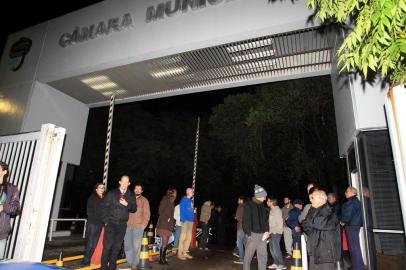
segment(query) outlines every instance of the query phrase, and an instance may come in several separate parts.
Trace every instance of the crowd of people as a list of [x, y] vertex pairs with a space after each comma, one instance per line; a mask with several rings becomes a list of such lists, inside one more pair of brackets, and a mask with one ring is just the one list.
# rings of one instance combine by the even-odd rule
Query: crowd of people
[[[309, 270], [333, 270], [342, 265], [344, 258], [349, 256], [351, 261], [351, 269], [358, 270], [365, 270], [362, 256], [359, 238], [360, 227], [362, 226], [362, 218], [361, 205], [357, 195], [357, 189], [353, 187], [348, 187], [345, 192], [346, 201], [341, 208], [337, 200], [337, 196], [333, 193], [328, 194], [311, 182], [307, 187], [310, 202], [304, 206], [302, 199], [295, 199], [291, 202], [289, 196], [283, 199], [284, 205], [281, 209], [276, 198], [268, 197], [265, 189], [258, 185], [254, 186], [254, 195], [252, 199], [239, 198], [235, 217], [237, 221], [237, 233], [236, 242], [239, 260], [234, 263], [243, 264], [243, 270], [249, 270], [255, 253], [259, 270], [272, 269], [287, 269], [286, 263], [292, 256], [292, 247], [301, 240], [302, 234], [305, 238], [307, 253], [301, 256], [308, 256]], [[282, 236], [286, 252], [284, 259], [280, 244]], [[268, 266], [268, 245], [272, 260], [272, 264]], [[349, 247], [349, 255], [343, 247], [343, 243]]]
[[[273, 269], [286, 269], [287, 262], [292, 256], [292, 249], [304, 234], [306, 240], [307, 254], [309, 261], [309, 269], [314, 270], [334, 269], [346, 256], [350, 257], [353, 270], [361, 270], [365, 269], [360, 246], [359, 235], [362, 224], [362, 211], [357, 189], [349, 186], [345, 192], [346, 201], [341, 207], [334, 192], [328, 194], [311, 182], [307, 188], [310, 203], [304, 205], [302, 200], [297, 198], [292, 201], [288, 196], [283, 199], [283, 207], [279, 207], [277, 199], [273, 197], [268, 197], [267, 190], [256, 184], [252, 198], [239, 197], [237, 201], [237, 209], [234, 217], [237, 223], [235, 255], [240, 258], [233, 263], [244, 265], [242, 270], [249, 270], [254, 256], [257, 256], [258, 270]], [[106, 194], [104, 185], [98, 182], [94, 187], [94, 191], [87, 201], [87, 220], [86, 241], [83, 264], [89, 265], [104, 227], [103, 244], [101, 259], [101, 270], [116, 270], [116, 261], [123, 244], [128, 267], [134, 270], [139, 266], [142, 239], [151, 217], [149, 200], [143, 196], [143, 185], [134, 184], [134, 190], [130, 190], [130, 176], [124, 175], [120, 178], [118, 188], [114, 188]], [[198, 249], [207, 250], [210, 226], [215, 226], [218, 244], [225, 243], [225, 216], [221, 206], [215, 207], [211, 201], [205, 201], [198, 212], [193, 203], [194, 190], [188, 187], [179, 204], [175, 206], [178, 191], [169, 188], [160, 201], [156, 233], [161, 238], [159, 264], [169, 265], [166, 254], [170, 236], [174, 234], [173, 246], [178, 248], [177, 257], [182, 261], [192, 259], [189, 250], [195, 216], [200, 212], [199, 221], [201, 232]], [[19, 213], [20, 207], [18, 188], [7, 182], [9, 171], [7, 163], [0, 162], [0, 255], [4, 256], [7, 237], [10, 231], [10, 217]], [[281, 243], [283, 239], [286, 255], [282, 255]], [[272, 259], [272, 264], [268, 266], [268, 248]], [[348, 245], [349, 254], [342, 247]]]

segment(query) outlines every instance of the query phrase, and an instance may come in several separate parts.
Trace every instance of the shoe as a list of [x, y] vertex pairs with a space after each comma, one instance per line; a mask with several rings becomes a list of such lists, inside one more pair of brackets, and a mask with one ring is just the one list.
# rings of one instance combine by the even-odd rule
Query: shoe
[[239, 254], [233, 252], [233, 256], [237, 257], [238, 258], [239, 258]]
[[268, 269], [276, 269], [277, 267], [277, 265], [275, 264], [271, 264], [273, 265], [268, 266]]
[[183, 255], [188, 259], [193, 259], [193, 256], [190, 255], [186, 253], [186, 254]]
[[239, 260], [237, 261], [233, 261], [233, 263], [238, 264], [243, 264], [243, 261]]
[[188, 259], [183, 255], [178, 255], [178, 259], [181, 260], [185, 261], [186, 260]]
[[285, 256], [286, 259], [290, 259], [291, 257], [291, 255], [289, 254]]
[[203, 249], [207, 251], [209, 250], [206, 246], [206, 248]]
[[276, 270], [283, 270], [287, 269], [287, 267], [283, 265], [278, 265], [276, 268]]
[[205, 250], [201, 247], [197, 248], [200, 250]]

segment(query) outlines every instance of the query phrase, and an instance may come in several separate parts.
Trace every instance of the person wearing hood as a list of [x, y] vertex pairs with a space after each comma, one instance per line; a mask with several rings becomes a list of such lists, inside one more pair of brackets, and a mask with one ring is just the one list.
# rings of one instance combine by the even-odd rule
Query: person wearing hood
[[207, 245], [209, 234], [209, 221], [211, 217], [211, 213], [212, 205], [211, 201], [205, 201], [201, 208], [199, 222], [200, 220], [200, 226], [202, 230], [202, 233], [199, 244], [199, 249], [205, 250], [209, 249], [207, 247]]
[[309, 269], [316, 270], [335, 270], [335, 264], [341, 260], [341, 251], [340, 234], [339, 221], [336, 214], [327, 203], [327, 197], [325, 191], [319, 190], [314, 192], [310, 195], [311, 207], [305, 219], [302, 224], [303, 229], [308, 238], [307, 243], [307, 248], [309, 256]]
[[254, 190], [254, 197], [245, 203], [243, 213], [243, 222], [242, 224], [244, 232], [247, 236], [247, 240], [244, 257], [243, 270], [250, 270], [251, 266], [251, 261], [256, 251], [257, 254], [258, 270], [265, 270], [267, 266], [268, 255], [267, 248], [267, 244], [266, 240], [269, 236], [269, 225], [267, 215], [267, 211], [264, 203], [268, 194], [265, 189], [259, 185], [255, 185]]

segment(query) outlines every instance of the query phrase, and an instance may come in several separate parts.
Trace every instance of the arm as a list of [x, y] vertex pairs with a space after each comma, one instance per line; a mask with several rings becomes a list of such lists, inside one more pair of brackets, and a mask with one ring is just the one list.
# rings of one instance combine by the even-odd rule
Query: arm
[[91, 213], [94, 213], [94, 208], [92, 207], [91, 200], [92, 196], [89, 196], [88, 201], [87, 199], [87, 204], [86, 211], [87, 217], [91, 216]]
[[142, 224], [144, 228], [144, 230], [147, 226], [149, 222], [150, 218], [150, 207], [149, 202], [146, 198], [145, 201], [145, 202], [143, 206], [143, 224]]
[[298, 219], [299, 223], [302, 223], [305, 219], [308, 213], [310, 208], [311, 208], [311, 204], [307, 204], [304, 208], [300, 215], [299, 215]]
[[3, 205], [3, 210], [6, 214], [11, 215], [16, 215], [18, 214], [20, 210], [19, 193], [17, 189], [13, 185], [13, 192], [10, 193], [12, 194], [10, 200]]
[[349, 206], [349, 202], [347, 202], [343, 204], [341, 211], [341, 221], [344, 223], [349, 223], [351, 219], [352, 213], [352, 208], [350, 204]]
[[135, 213], [137, 210], [137, 206], [135, 196], [130, 196], [130, 198], [128, 198], [128, 205], [126, 206], [128, 211], [131, 213]]
[[248, 205], [246, 205], [244, 206], [243, 219], [243, 230], [248, 237], [251, 236], [252, 225], [251, 210], [250, 210]]
[[112, 206], [112, 198], [111, 200], [112, 195], [110, 191], [105, 197], [103, 200], [102, 205], [102, 212], [101, 210], [102, 216], [102, 222], [106, 225], [108, 222], [108, 215]]

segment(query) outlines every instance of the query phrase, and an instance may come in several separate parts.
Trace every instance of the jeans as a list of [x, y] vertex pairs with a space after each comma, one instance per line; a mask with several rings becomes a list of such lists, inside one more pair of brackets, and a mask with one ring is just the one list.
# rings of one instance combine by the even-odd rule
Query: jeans
[[179, 242], [181, 231], [181, 226], [177, 226], [176, 224], [175, 228], [174, 241], [174, 247], [177, 248], [178, 248], [179, 244]]
[[192, 221], [190, 222], [182, 222], [182, 226], [179, 244], [178, 253], [179, 256], [185, 255], [187, 250], [188, 250], [190, 245], [192, 234], [193, 223]]
[[83, 262], [86, 265], [90, 265], [91, 258], [97, 245], [98, 239], [99, 241], [100, 234], [102, 230], [102, 225], [100, 224], [87, 223], [86, 230], [86, 243]]
[[243, 270], [250, 270], [251, 262], [256, 251], [257, 254], [258, 270], [266, 270], [267, 263], [268, 257], [267, 246], [267, 242], [262, 240], [263, 234], [251, 233], [251, 237], [247, 237], [247, 242], [246, 246], [243, 266]]
[[242, 228], [237, 231], [237, 243], [239, 258], [239, 260], [243, 261], [244, 259], [244, 247], [246, 244], [246, 239], [245, 234]]
[[273, 259], [274, 264], [279, 265], [284, 265], [284, 261], [283, 260], [281, 251], [280, 246], [281, 234], [272, 234], [270, 237], [270, 252]]
[[201, 222], [200, 221], [200, 225], [202, 230], [202, 234], [200, 239], [199, 246], [201, 248], [205, 248], [207, 247], [207, 243], [209, 235], [209, 227], [207, 223]]
[[283, 226], [283, 235], [284, 239], [285, 247], [287, 254], [292, 255], [292, 243], [293, 245], [292, 231], [289, 227], [285, 226], [284, 228]]
[[116, 270], [116, 261], [121, 248], [121, 247], [126, 231], [127, 223], [120, 224], [114, 223], [109, 223], [105, 228], [105, 232], [103, 240], [103, 248], [101, 262], [101, 270]]
[[126, 256], [127, 262], [130, 266], [131, 265], [135, 266], [139, 264], [140, 251], [141, 247], [144, 230], [143, 228], [137, 227], [127, 227], [126, 232], [124, 239], [124, 248]]
[[349, 246], [350, 256], [351, 256], [352, 268], [354, 270], [362, 270], [364, 269], [364, 265], [361, 251], [359, 237], [360, 227], [358, 226], [346, 226], [345, 229], [347, 234], [347, 238]]
[[0, 260], [4, 259], [5, 258], [5, 254], [6, 242], [7, 238], [5, 239], [1, 239], [0, 242]]

